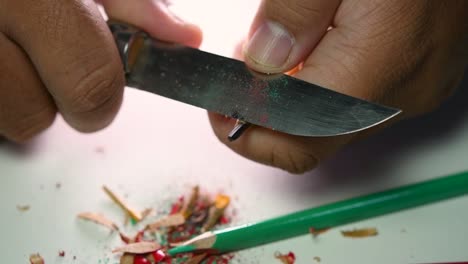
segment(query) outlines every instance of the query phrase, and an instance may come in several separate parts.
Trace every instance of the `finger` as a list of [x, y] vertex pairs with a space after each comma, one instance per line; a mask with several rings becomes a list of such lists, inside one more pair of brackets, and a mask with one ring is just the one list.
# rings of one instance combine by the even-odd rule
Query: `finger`
[[[334, 22], [334, 28], [327, 33], [304, 63], [301, 71], [296, 74], [298, 78], [327, 87], [342, 93], [368, 100], [382, 103], [402, 109], [405, 115], [411, 115], [424, 111], [436, 105], [445, 90], [436, 88], [446, 86], [432, 81], [431, 75], [438, 74], [429, 70], [435, 55], [431, 34], [433, 34], [434, 24], [437, 19], [430, 10], [438, 5], [423, 1], [376, 1], [369, 4], [351, 1], [344, 1], [337, 12]], [[396, 26], [395, 21], [400, 21]]]
[[[74, 0], [68, 1], [48, 0], [22, 1], [2, 1], [3, 6], [0, 11], [0, 22], [8, 36], [21, 46], [26, 52], [35, 66], [43, 82], [49, 91], [67, 122], [80, 131], [89, 132], [100, 129], [108, 125], [113, 119], [121, 103], [124, 84], [123, 68], [111, 33], [92, 0]], [[21, 21], [20, 27], [17, 21]]]
[[195, 25], [185, 22], [173, 14], [169, 9], [165, 1], [143, 0], [134, 1], [122, 0], [101, 0], [101, 2], [109, 16], [109, 17], [130, 23], [143, 29], [156, 38], [167, 41], [179, 43], [194, 47], [199, 47], [202, 40], [202, 34], [200, 29]]
[[351, 140], [352, 136], [348, 135], [330, 138], [311, 138], [294, 136], [255, 126], [248, 129], [240, 138], [233, 142], [228, 141], [227, 136], [234, 126], [235, 121], [231, 119], [215, 113], [209, 113], [209, 117], [211, 125], [215, 134], [219, 140], [237, 153], [249, 159], [268, 165], [280, 168], [295, 174], [301, 174], [314, 168], [324, 159], [329, 156]]
[[293, 68], [306, 58], [322, 37], [326, 32], [331, 23], [336, 10], [341, 0], [263, 0], [251, 28], [249, 36], [249, 40], [245, 47], [245, 61], [249, 66], [258, 71], [268, 73], [273, 73], [284, 72]]
[[16, 142], [23, 142], [50, 126], [54, 121], [56, 113], [56, 109], [52, 99], [45, 88], [33, 66], [24, 52], [4, 35], [0, 33], [0, 134]]

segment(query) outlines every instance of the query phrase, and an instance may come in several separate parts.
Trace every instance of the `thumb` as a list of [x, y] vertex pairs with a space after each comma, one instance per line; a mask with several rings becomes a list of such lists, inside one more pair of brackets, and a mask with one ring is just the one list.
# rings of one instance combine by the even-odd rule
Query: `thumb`
[[100, 0], [99, 2], [103, 5], [109, 17], [130, 23], [145, 30], [152, 36], [161, 40], [183, 44], [197, 48], [201, 44], [202, 38], [201, 30], [196, 26], [182, 20], [173, 14], [169, 9], [165, 1], [143, 0], [132, 1], [126, 0]]
[[267, 73], [275, 73], [288, 71], [293, 68], [305, 59], [311, 52], [315, 46], [326, 32], [332, 21], [337, 8], [341, 1], [339, 0], [263, 0], [252, 25], [249, 35], [248, 41], [245, 46], [244, 53], [246, 63], [255, 70]]

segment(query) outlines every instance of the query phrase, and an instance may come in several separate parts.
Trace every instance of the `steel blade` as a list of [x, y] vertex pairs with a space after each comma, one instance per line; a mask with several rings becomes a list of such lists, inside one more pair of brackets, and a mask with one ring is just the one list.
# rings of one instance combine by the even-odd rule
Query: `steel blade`
[[273, 75], [258, 74], [248, 69], [243, 62], [209, 53], [199, 50], [175, 44], [155, 40], [145, 36], [142, 40], [137, 55], [132, 58], [131, 70], [127, 76], [127, 85], [136, 88], [225, 115], [242, 120], [249, 123], [294, 135], [319, 137], [324, 136], [335, 136], [359, 131], [379, 124], [397, 115], [400, 110], [380, 105], [345, 95], [283, 74]]

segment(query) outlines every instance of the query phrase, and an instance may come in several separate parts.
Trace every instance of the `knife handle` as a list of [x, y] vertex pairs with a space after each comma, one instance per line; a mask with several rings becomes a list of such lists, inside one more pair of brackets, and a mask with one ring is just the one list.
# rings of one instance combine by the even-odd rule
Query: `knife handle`
[[109, 20], [108, 25], [112, 33], [118, 49], [121, 58], [123, 63], [125, 73], [127, 74], [131, 72], [133, 66], [143, 46], [144, 41], [148, 35], [144, 32], [137, 28], [131, 25], [121, 22], [114, 20]]

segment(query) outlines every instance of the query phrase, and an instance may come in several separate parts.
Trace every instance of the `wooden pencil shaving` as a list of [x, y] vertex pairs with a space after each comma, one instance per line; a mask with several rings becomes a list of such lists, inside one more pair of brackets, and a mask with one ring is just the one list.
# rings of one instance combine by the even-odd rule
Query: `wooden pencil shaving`
[[119, 228], [118, 227], [114, 222], [108, 219], [102, 215], [97, 213], [85, 212], [78, 214], [78, 216], [77, 217], [81, 219], [91, 221], [95, 223], [106, 227], [114, 231], [118, 231]]
[[30, 210], [31, 206], [30, 208], [30, 205], [17, 205], [16, 207], [18, 211], [22, 212], [26, 212], [26, 211]]
[[157, 221], [147, 225], [146, 229], [151, 231], [155, 231], [159, 228], [164, 227], [171, 227], [178, 226], [184, 224], [186, 220], [182, 213], [176, 213], [178, 214], [169, 215], [162, 218], [158, 220]]
[[196, 203], [199, 198], [199, 186], [195, 186], [192, 191], [192, 193], [189, 199], [184, 205], [184, 206], [181, 211], [182, 215], [187, 219], [192, 215], [194, 207], [195, 207]]
[[127, 202], [121, 197], [119, 196], [111, 190], [106, 186], [103, 186], [103, 189], [106, 194], [120, 207], [133, 219], [138, 222], [142, 220], [142, 213], [137, 210], [136, 210], [129, 206]]
[[130, 254], [126, 254], [128, 253], [124, 254], [123, 254], [120, 259], [120, 264], [134, 264], [134, 255]]
[[126, 245], [115, 249], [111, 252], [114, 253], [123, 253], [140, 254], [144, 254], [156, 251], [157, 250], [161, 247], [160, 244], [152, 241], [141, 241], [143, 242], [131, 243]]
[[214, 205], [210, 208], [208, 218], [202, 228], [202, 232], [204, 232], [208, 231], [216, 225], [221, 217], [223, 215], [226, 208], [229, 205], [230, 201], [230, 197], [225, 195], [218, 195], [215, 200], [215, 201]]
[[329, 230], [331, 229], [329, 228], [316, 229], [312, 227], [309, 230], [310, 233], [312, 234], [314, 238], [321, 234], [322, 234], [328, 231]]
[[45, 264], [45, 262], [43, 258], [38, 254], [31, 254], [29, 259], [31, 264]]
[[202, 262], [207, 256], [206, 252], [205, 254], [196, 255], [189, 259], [186, 263], [187, 264], [198, 264]]
[[341, 232], [344, 237], [357, 238], [361, 238], [373, 236], [377, 236], [378, 234], [378, 232], [376, 228], [364, 228], [362, 229], [356, 229], [348, 231], [341, 231]]
[[146, 209], [141, 212], [142, 220], [146, 219], [147, 217], [152, 215], [154, 212], [155, 211], [151, 208], [148, 208]]

